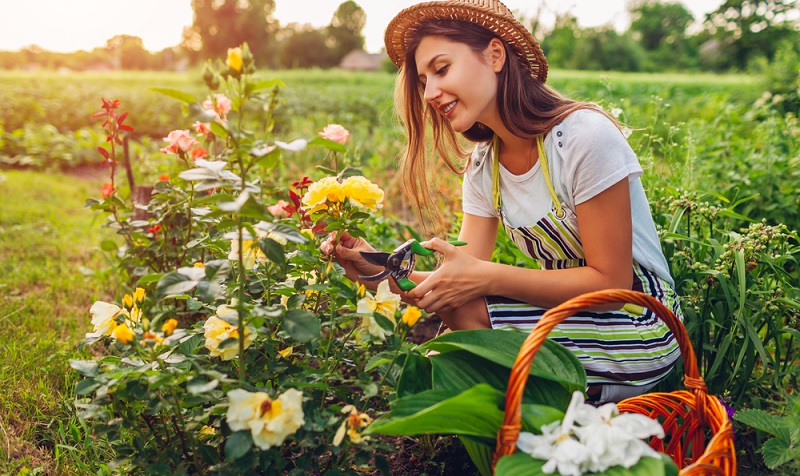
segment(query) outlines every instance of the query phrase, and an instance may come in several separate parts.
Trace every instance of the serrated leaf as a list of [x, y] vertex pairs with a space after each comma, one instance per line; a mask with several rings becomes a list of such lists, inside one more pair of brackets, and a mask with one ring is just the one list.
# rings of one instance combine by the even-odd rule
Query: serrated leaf
[[734, 419], [757, 430], [765, 432], [773, 436], [777, 436], [781, 433], [786, 431], [786, 424], [782, 418], [759, 409], [747, 409], [734, 412]]
[[800, 460], [800, 447], [795, 445], [791, 445], [789, 441], [778, 438], [771, 438], [762, 445], [761, 451], [764, 461], [768, 468], [773, 469], [790, 461], [795, 460]]
[[291, 338], [300, 342], [308, 342], [321, 337], [320, 324], [319, 318], [314, 314], [308, 311], [300, 309], [295, 309], [287, 312], [284, 317], [283, 324], [284, 329], [288, 332]]
[[240, 458], [249, 452], [253, 445], [252, 437], [250, 432], [245, 430], [232, 433], [227, 439], [225, 445], [225, 451], [226, 459], [231, 460], [235, 460]]
[[87, 377], [96, 377], [99, 372], [99, 366], [97, 362], [93, 360], [70, 360], [69, 363], [70, 367], [77, 371], [81, 374]]
[[150, 88], [151, 91], [159, 93], [180, 101], [191, 104], [196, 102], [196, 98], [192, 95], [183, 91], [174, 89], [166, 88]]

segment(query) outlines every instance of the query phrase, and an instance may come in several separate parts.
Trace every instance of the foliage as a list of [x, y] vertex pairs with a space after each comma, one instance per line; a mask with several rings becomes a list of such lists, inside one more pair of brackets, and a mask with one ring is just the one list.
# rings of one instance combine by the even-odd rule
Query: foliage
[[766, 464], [771, 470], [784, 465], [788, 468], [800, 469], [800, 397], [794, 396], [787, 399], [784, 403], [785, 413], [781, 415], [772, 414], [763, 410], [753, 409], [744, 409], [733, 414], [735, 420], [761, 432], [766, 433], [772, 437], [767, 438], [760, 450]]

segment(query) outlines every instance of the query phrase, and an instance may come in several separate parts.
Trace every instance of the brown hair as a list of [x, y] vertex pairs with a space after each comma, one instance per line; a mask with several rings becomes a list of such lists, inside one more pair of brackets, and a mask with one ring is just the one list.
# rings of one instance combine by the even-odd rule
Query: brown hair
[[[429, 174], [433, 165], [430, 160], [430, 151], [426, 139], [429, 124], [434, 151], [451, 171], [462, 174], [465, 170], [454, 163], [451, 157], [468, 158], [469, 152], [460, 145], [456, 134], [449, 122], [436, 112], [435, 107], [424, 102], [424, 87], [418, 78], [415, 55], [420, 42], [427, 36], [439, 36], [449, 40], [465, 44], [476, 53], [482, 53], [493, 38], [499, 38], [494, 33], [474, 23], [454, 20], [426, 21], [419, 26], [407, 47], [405, 61], [398, 75], [395, 88], [395, 107], [406, 129], [408, 143], [401, 160], [401, 172], [406, 193], [411, 196], [416, 206], [415, 211], [425, 230], [445, 230], [444, 218], [435, 204], [429, 184]], [[563, 96], [534, 77], [529, 66], [523, 63], [504, 41], [507, 61], [498, 76], [497, 104], [502, 121], [508, 130], [519, 137], [532, 138], [548, 132], [574, 110], [589, 108], [599, 109], [593, 104], [576, 101]], [[471, 142], [484, 142], [492, 139], [494, 132], [483, 124], [477, 123], [461, 134]]]

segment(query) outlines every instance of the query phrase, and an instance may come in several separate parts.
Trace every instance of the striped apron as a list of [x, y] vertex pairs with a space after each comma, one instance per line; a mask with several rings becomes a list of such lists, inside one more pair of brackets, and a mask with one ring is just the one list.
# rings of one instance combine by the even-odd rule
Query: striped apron
[[[599, 312], [579, 312], [556, 327], [548, 336], [572, 351], [586, 368], [588, 386], [603, 385], [602, 401], [615, 401], [645, 392], [668, 374], [680, 354], [676, 340], [665, 324], [650, 311], [637, 306], [628, 305], [617, 311]], [[496, 137], [493, 147], [493, 198], [504, 228], [511, 240], [528, 256], [537, 261], [542, 269], [562, 269], [585, 266], [586, 262], [578, 230], [577, 217], [557, 196], [554, 189], [544, 148], [542, 136], [537, 141], [540, 163], [553, 205], [547, 215], [531, 226], [515, 228], [509, 225], [503, 214], [499, 178], [499, 149]], [[492, 328], [533, 329], [547, 309], [499, 296], [487, 296], [486, 301]], [[668, 282], [634, 262], [633, 269], [633, 290], [652, 295], [681, 317], [678, 299]]]

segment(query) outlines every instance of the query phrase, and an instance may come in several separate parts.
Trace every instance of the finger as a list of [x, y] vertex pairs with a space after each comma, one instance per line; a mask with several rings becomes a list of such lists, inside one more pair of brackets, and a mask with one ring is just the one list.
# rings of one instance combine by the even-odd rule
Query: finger
[[421, 245], [426, 248], [440, 253], [446, 256], [450, 251], [455, 249], [454, 246], [439, 238], [435, 237], [425, 242], [422, 242]]

